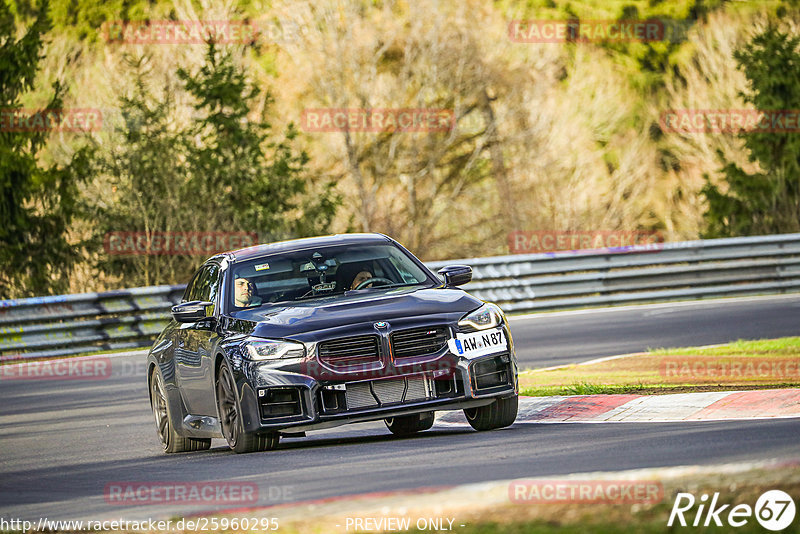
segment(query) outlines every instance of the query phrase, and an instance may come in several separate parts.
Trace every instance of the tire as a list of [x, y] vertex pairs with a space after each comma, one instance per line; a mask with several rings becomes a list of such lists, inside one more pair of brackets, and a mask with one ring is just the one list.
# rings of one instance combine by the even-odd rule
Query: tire
[[220, 366], [216, 382], [217, 404], [220, 423], [223, 436], [232, 450], [237, 453], [247, 453], [274, 449], [278, 444], [280, 436], [276, 432], [266, 433], [246, 433], [244, 430], [240, 407], [234, 379], [227, 362], [223, 361]]
[[159, 370], [155, 367], [150, 378], [150, 400], [156, 424], [157, 434], [166, 453], [175, 453], [204, 450], [209, 450], [211, 443], [211, 438], [186, 438], [177, 434], [168, 409], [164, 383]]
[[387, 427], [393, 434], [401, 436], [407, 436], [422, 431], [430, 429], [433, 425], [434, 421], [434, 412], [426, 412], [419, 414], [415, 414], [384, 419], [384, 421]]
[[518, 408], [518, 396], [515, 395], [511, 397], [499, 398], [489, 405], [464, 410], [465, 415], [469, 424], [476, 430], [480, 431], [497, 429], [509, 426], [514, 422], [517, 416]]

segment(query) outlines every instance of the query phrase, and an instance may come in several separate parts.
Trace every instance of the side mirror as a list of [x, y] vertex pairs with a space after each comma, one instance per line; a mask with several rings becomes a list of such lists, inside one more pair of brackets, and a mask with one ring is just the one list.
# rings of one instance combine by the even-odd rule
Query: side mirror
[[453, 287], [469, 283], [472, 279], [472, 270], [470, 266], [462, 265], [452, 265], [450, 266], [446, 266], [439, 270], [438, 274], [444, 278], [445, 286], [449, 287]]
[[179, 304], [171, 308], [172, 315], [177, 322], [184, 323], [194, 323], [205, 319], [213, 315], [214, 305], [212, 302], [200, 301], [193, 301]]

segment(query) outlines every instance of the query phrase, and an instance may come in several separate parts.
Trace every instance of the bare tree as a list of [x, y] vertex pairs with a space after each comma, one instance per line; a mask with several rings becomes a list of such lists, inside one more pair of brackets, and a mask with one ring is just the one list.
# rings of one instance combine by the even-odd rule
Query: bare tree
[[[343, 173], [353, 190], [349, 200], [360, 230], [390, 232], [425, 257], [439, 257], [468, 252], [522, 224], [517, 212], [517, 200], [505, 161], [509, 135], [504, 129], [509, 118], [519, 114], [526, 105], [514, 84], [530, 74], [506, 65], [497, 50], [489, 55], [487, 43], [481, 42], [469, 15], [486, 11], [476, 1], [447, 7], [435, 2], [420, 2], [406, 8], [389, 2], [371, 11], [356, 2], [307, 2], [301, 10], [296, 1], [285, 11], [288, 23], [309, 28], [302, 38], [286, 46], [289, 57], [315, 64], [309, 76], [306, 106], [345, 109], [413, 109], [446, 110], [452, 114], [452, 128], [444, 131], [413, 132], [395, 131], [364, 132], [351, 129], [336, 133], [314, 134], [333, 156], [344, 159]], [[504, 22], [494, 13], [493, 39], [504, 42]]]

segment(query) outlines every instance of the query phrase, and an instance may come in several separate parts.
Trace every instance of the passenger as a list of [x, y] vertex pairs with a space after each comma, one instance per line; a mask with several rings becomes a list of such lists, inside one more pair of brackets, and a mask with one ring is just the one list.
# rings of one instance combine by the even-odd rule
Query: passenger
[[234, 299], [236, 307], [247, 307], [256, 306], [262, 304], [261, 298], [254, 294], [256, 289], [254, 283], [243, 277], [237, 277], [234, 282]]

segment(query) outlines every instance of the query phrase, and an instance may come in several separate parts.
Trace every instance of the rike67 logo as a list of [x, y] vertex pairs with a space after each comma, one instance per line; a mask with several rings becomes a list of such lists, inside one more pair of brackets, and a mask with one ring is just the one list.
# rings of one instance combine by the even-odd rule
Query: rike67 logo
[[690, 493], [678, 493], [666, 526], [672, 527], [675, 522], [681, 526], [723, 526], [740, 527], [746, 525], [754, 516], [760, 525], [764, 528], [771, 531], [782, 531], [792, 524], [795, 518], [796, 508], [795, 503], [791, 496], [780, 490], [769, 490], [761, 495], [756, 502], [754, 508], [747, 504], [739, 504], [732, 507], [728, 504], [718, 505], [719, 493], [714, 493], [710, 501], [707, 494], [701, 495], [699, 501]]

